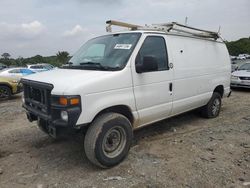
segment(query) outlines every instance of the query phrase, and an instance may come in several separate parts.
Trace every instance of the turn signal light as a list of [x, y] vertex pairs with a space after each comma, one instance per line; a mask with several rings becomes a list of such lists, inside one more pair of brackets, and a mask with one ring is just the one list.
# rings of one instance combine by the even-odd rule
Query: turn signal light
[[79, 98], [72, 98], [71, 100], [70, 98], [70, 103], [71, 105], [75, 105], [79, 104], [80, 101]]
[[68, 103], [68, 99], [64, 97], [60, 97], [59, 100], [59, 104], [66, 106]]
[[78, 98], [69, 98], [69, 99], [65, 97], [60, 97], [59, 100], [59, 104], [64, 106], [71, 105], [78, 105], [80, 103], [80, 99]]

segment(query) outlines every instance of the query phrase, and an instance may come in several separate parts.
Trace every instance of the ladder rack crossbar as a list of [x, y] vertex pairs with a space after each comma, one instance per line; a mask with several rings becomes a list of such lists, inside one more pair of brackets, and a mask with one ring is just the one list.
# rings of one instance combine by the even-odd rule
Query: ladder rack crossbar
[[174, 22], [162, 24], [155, 24], [142, 26], [134, 24], [131, 24], [123, 22], [112, 20], [110, 20], [105, 23], [108, 24], [106, 28], [107, 32], [112, 32], [112, 26], [116, 26], [123, 27], [127, 28], [131, 30], [148, 30], [159, 31], [169, 33], [173, 30], [179, 33], [183, 33], [198, 37], [205, 38], [212, 38], [216, 41], [219, 37], [220, 39], [219, 33], [211, 31], [200, 29], [177, 23], [178, 22]]

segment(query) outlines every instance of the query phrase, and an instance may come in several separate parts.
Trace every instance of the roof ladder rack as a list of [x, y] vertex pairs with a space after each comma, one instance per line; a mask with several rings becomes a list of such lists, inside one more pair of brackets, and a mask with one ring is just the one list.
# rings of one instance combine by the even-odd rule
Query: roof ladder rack
[[219, 38], [220, 38], [219, 33], [217, 32], [210, 31], [196, 28], [185, 25], [180, 24], [176, 22], [173, 22], [169, 24], [162, 24], [160, 25], [166, 26], [170, 27], [169, 28], [168, 32], [172, 31], [171, 30], [183, 33], [190, 34], [194, 36], [208, 38], [212, 38], [216, 40]]
[[106, 28], [107, 32], [112, 32], [112, 26], [116, 26], [123, 27], [127, 28], [131, 30], [148, 30], [159, 31], [169, 33], [172, 31], [174, 31], [178, 33], [182, 33], [187, 34], [193, 36], [204, 38], [211, 38], [215, 40], [216, 40], [221, 37], [220, 36], [218, 32], [209, 31], [196, 28], [185, 25], [180, 24], [176, 22], [174, 22], [163, 24], [155, 24], [142, 26], [118, 21], [110, 20], [105, 23], [108, 24]]
[[112, 25], [116, 26], [123, 27], [127, 28], [131, 30], [137, 30], [137, 28], [141, 27], [141, 26], [133, 24], [131, 24], [123, 22], [113, 20], [109, 20], [105, 22], [107, 23], [105, 24], [109, 24], [106, 26], [106, 31], [108, 32], [112, 32], [112, 28], [111, 27]]

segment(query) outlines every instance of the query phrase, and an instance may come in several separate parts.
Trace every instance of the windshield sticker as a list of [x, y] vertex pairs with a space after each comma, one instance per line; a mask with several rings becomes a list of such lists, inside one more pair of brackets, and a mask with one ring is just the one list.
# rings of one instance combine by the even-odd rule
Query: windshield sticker
[[129, 50], [132, 46], [132, 44], [116, 44], [114, 48], [115, 49], [124, 49]]

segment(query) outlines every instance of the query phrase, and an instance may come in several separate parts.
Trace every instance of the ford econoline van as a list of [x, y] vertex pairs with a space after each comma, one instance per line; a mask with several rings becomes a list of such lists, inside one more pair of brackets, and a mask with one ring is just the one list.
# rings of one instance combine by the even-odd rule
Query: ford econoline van
[[111, 167], [121, 162], [127, 155], [132, 142], [134, 130], [164, 119], [195, 109], [199, 109], [202, 115], [207, 118], [214, 118], [218, 116], [221, 108], [222, 98], [230, 94], [230, 87], [231, 67], [229, 54], [225, 44], [213, 33], [205, 32], [201, 30], [195, 30], [195, 34], [188, 31], [175, 30], [168, 25], [162, 25], [158, 27], [138, 28], [133, 27], [128, 31], [112, 33], [91, 39], [82, 46], [69, 61], [67, 65], [61, 68], [28, 76], [22, 80], [24, 88], [23, 106], [27, 112], [27, 116], [30, 121], [37, 121], [38, 126], [45, 132], [54, 137], [64, 130], [86, 130], [84, 141], [84, 147], [87, 158], [95, 165], [105, 168]]

